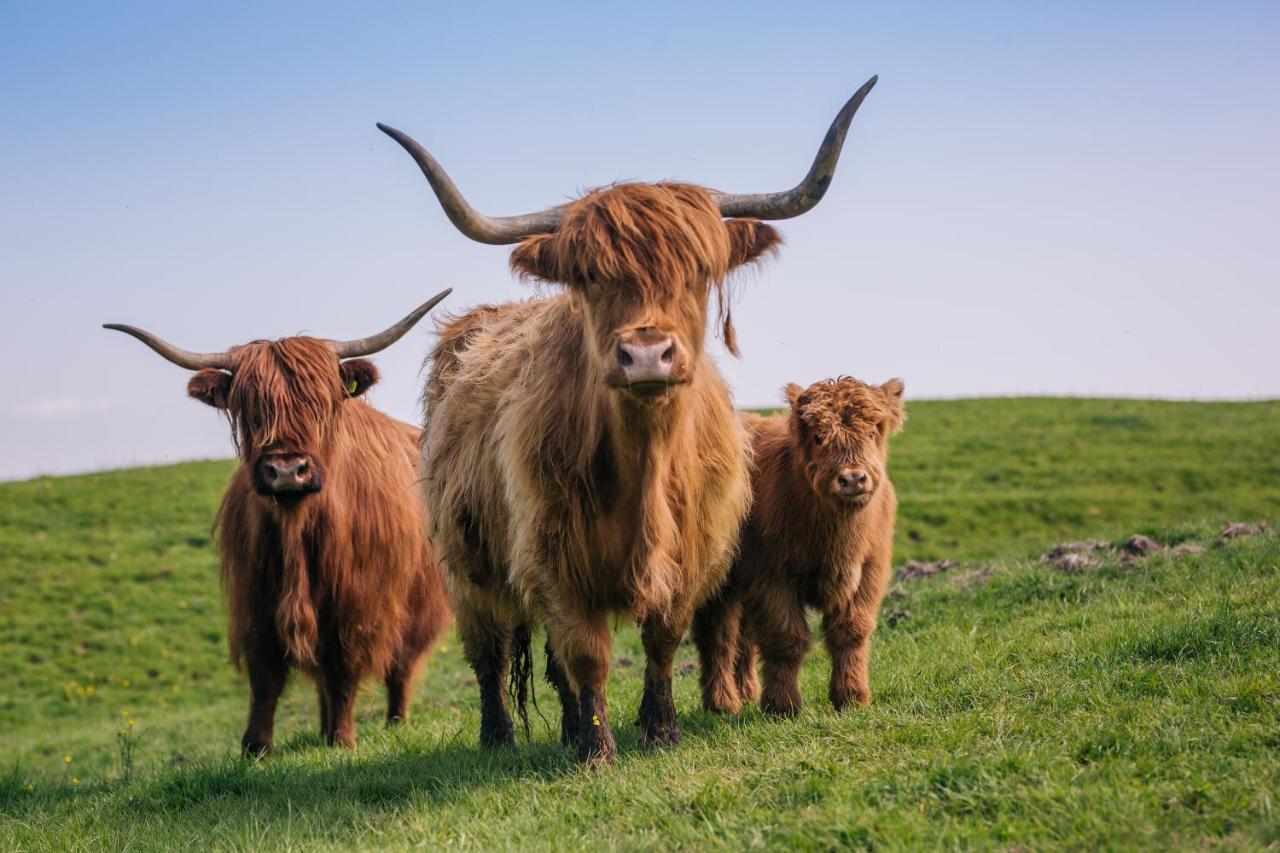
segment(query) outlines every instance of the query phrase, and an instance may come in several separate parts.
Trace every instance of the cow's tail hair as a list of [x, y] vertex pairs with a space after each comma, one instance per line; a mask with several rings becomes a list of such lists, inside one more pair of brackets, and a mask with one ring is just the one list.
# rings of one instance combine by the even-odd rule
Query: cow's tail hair
[[532, 651], [532, 630], [528, 624], [520, 624], [515, 629], [512, 640], [508, 694], [517, 711], [527, 740], [531, 734], [527, 704], [531, 702], [536, 713], [550, 727], [537, 705], [534, 683], [534, 661]]

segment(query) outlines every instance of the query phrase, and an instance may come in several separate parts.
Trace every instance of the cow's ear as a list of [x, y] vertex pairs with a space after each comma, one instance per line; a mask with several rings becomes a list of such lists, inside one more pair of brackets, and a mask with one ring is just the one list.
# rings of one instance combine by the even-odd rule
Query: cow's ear
[[573, 283], [562, 281], [562, 272], [555, 234], [541, 234], [529, 237], [522, 241], [513, 251], [510, 258], [510, 268], [520, 276], [550, 282]]
[[365, 359], [351, 359], [341, 363], [339, 367], [340, 374], [345, 393], [350, 397], [358, 397], [363, 394], [379, 380], [380, 376], [377, 368], [372, 362]]
[[896, 432], [901, 429], [905, 419], [904, 396], [905, 386], [903, 381], [899, 378], [892, 378], [880, 386], [880, 391], [888, 405], [889, 414], [883, 428], [889, 433]]
[[801, 395], [803, 394], [804, 388], [794, 383], [788, 383], [783, 390], [788, 404], [793, 410], [797, 408]]
[[196, 372], [189, 381], [187, 391], [189, 396], [215, 408], [226, 409], [229, 390], [231, 383], [231, 375], [221, 370], [213, 368], [205, 368]]
[[730, 247], [729, 270], [757, 260], [767, 253], [775, 252], [782, 244], [782, 237], [776, 229], [769, 225], [753, 219], [732, 219], [724, 221], [730, 237]]

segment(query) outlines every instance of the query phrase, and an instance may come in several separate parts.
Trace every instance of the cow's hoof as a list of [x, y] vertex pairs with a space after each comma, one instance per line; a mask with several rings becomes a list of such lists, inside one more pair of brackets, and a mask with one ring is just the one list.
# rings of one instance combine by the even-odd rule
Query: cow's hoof
[[682, 734], [677, 725], [657, 727], [644, 732], [641, 738], [641, 746], [645, 749], [657, 749], [677, 745], [682, 741]]
[[243, 758], [254, 759], [259, 759], [269, 755], [272, 751], [272, 742], [269, 740], [261, 740], [245, 737], [242, 741], [242, 747], [241, 754]]
[[615, 762], [617, 749], [615, 741], [609, 726], [605, 723], [597, 728], [593, 728], [592, 735], [580, 734], [578, 740], [578, 761], [585, 766], [592, 767], [610, 765]]
[[760, 704], [761, 709], [766, 715], [777, 718], [791, 718], [796, 716], [802, 708], [802, 702], [798, 696], [771, 696], [766, 693], [762, 698]]
[[513, 725], [509, 719], [489, 725], [482, 725], [480, 736], [480, 743], [483, 748], [498, 748], [514, 746], [516, 742]]

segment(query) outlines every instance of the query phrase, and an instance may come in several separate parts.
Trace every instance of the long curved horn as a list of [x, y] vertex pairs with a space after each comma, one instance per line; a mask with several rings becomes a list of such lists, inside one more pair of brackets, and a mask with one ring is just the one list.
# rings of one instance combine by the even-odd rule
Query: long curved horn
[[390, 346], [407, 333], [429, 311], [453, 291], [449, 287], [421, 305], [398, 322], [387, 329], [369, 337], [346, 341], [330, 341], [340, 359], [345, 359], [374, 354]]
[[465, 235], [479, 242], [496, 245], [516, 243], [531, 235], [553, 232], [564, 217], [565, 208], [559, 207], [523, 215], [502, 217], [490, 217], [480, 213], [470, 206], [451, 179], [431, 154], [407, 134], [385, 124], [378, 122], [377, 127], [401, 145], [413, 158], [427, 179], [451, 222]]
[[231, 355], [225, 352], [213, 353], [199, 353], [186, 350], [171, 344], [144, 330], [130, 325], [112, 323], [103, 325], [103, 328], [123, 332], [136, 338], [165, 359], [179, 366], [193, 371], [208, 368], [231, 370]]
[[823, 198], [830, 184], [850, 124], [861, 103], [878, 81], [878, 76], [873, 76], [854, 94], [839, 112], [832, 123], [805, 178], [791, 190], [775, 193], [751, 194], [720, 194], [717, 199], [721, 215], [727, 217], [748, 217], [765, 220], [776, 220], [792, 218], [808, 212]]

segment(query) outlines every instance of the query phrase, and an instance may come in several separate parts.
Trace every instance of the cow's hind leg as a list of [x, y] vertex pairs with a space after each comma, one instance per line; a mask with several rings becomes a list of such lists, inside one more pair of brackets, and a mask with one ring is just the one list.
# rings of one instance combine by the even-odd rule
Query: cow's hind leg
[[546, 664], [545, 679], [556, 691], [561, 707], [561, 743], [566, 746], [571, 746], [577, 743], [580, 725], [578, 698], [569, 681], [567, 673], [555, 654], [549, 635], [545, 645]]
[[647, 657], [644, 688], [637, 721], [642, 731], [642, 745], [647, 748], [655, 748], [678, 743], [681, 739], [681, 733], [677, 722], [672, 690], [672, 670], [675, 651], [684, 632], [683, 627], [676, 627], [671, 620], [649, 617], [642, 626], [642, 639]]
[[407, 719], [409, 712], [409, 701], [417, 660], [406, 662], [397, 659], [392, 665], [384, 679], [387, 695], [386, 721], [388, 725], [395, 725]]
[[250, 687], [250, 703], [247, 726], [242, 738], [242, 754], [249, 758], [267, 755], [272, 750], [274, 721], [277, 703], [286, 683], [288, 671], [287, 660], [282, 652], [273, 649], [256, 651], [246, 660]]
[[811, 644], [811, 634], [805, 616], [804, 605], [790, 589], [775, 589], [771, 595], [749, 601], [746, 617], [749, 621], [752, 637], [758, 641], [764, 664], [764, 684], [760, 702], [761, 709], [770, 715], [786, 717], [797, 715], [803, 705], [798, 685], [800, 669]]
[[760, 687], [757, 677], [757, 649], [745, 628], [739, 630], [737, 650], [735, 661], [735, 677], [738, 694], [743, 703], [759, 700], [760, 695]]
[[329, 708], [330, 724], [329, 729], [325, 734], [326, 743], [350, 748], [355, 746], [354, 708], [360, 678], [342, 665], [329, 665], [324, 675], [324, 684]]
[[320, 718], [320, 731], [322, 739], [327, 739], [332, 727], [332, 716], [327, 689], [324, 683], [322, 674], [316, 676], [316, 688]]
[[702, 702], [704, 710], [735, 714], [740, 710], [741, 702], [737, 687], [734, 667], [738, 643], [741, 604], [727, 591], [705, 603], [696, 611], [693, 623], [693, 637], [699, 653]]
[[459, 610], [458, 622], [466, 657], [475, 674], [480, 691], [481, 714], [480, 743], [486, 747], [515, 745], [514, 727], [508, 709], [505, 689], [510, 663], [511, 628], [489, 614], [477, 613], [472, 607]]

